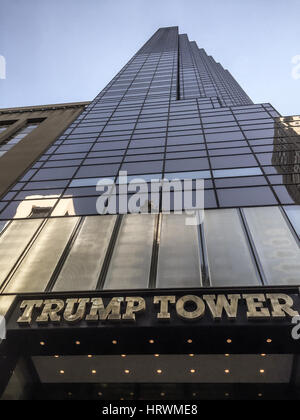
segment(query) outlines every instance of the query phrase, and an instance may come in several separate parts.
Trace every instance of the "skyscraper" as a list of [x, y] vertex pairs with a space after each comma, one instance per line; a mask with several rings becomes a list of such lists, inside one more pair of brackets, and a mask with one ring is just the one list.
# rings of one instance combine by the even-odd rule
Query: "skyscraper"
[[[283, 117], [268, 103], [254, 104], [228, 71], [184, 35], [178, 35], [178, 27], [160, 28], [77, 118], [4, 194], [0, 202], [1, 249], [0, 272], [0, 313], [6, 316], [7, 338], [1, 345], [5, 358], [2, 369], [15, 369], [27, 385], [28, 398], [82, 398], [89, 392], [90, 398], [170, 399], [187, 398], [191, 399], [204, 398], [294, 398], [299, 396], [298, 341], [293, 329], [300, 309], [299, 292], [300, 281], [299, 134], [299, 116]], [[197, 192], [198, 179], [204, 182], [204, 221], [189, 224], [185, 211], [193, 208], [184, 201], [188, 191]], [[3, 395], [17, 397], [14, 385], [16, 380], [7, 373], [2, 380]], [[168, 204], [164, 199], [163, 183], [173, 181]], [[161, 187], [154, 194], [148, 188], [153, 180]], [[104, 196], [106, 207], [99, 213], [99, 198]], [[187, 191], [180, 187], [189, 179]], [[145, 189], [135, 190], [145, 180]], [[178, 196], [184, 198], [178, 208]]]

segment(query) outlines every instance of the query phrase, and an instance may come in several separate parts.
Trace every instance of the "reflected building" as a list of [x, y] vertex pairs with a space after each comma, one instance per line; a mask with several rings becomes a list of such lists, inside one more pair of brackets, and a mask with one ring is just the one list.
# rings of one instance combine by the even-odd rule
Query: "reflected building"
[[274, 140], [274, 150], [272, 164], [278, 169], [278, 173], [282, 176], [282, 182], [291, 198], [291, 203], [300, 204], [300, 178], [299, 174], [300, 170], [300, 116], [292, 116], [290, 117], [279, 117], [275, 123], [276, 128], [276, 132]]
[[[300, 394], [299, 346], [292, 319], [300, 313], [299, 288], [300, 284], [299, 129], [299, 117], [282, 117], [270, 103], [255, 104], [228, 71], [175, 27], [159, 29], [91, 102], [67, 116], [61, 111], [62, 119], [49, 121], [49, 137], [42, 135], [42, 126], [34, 127], [41, 119], [26, 117], [30, 125], [19, 133], [19, 142], [0, 158], [0, 172], [14, 163], [15, 172], [0, 181], [0, 314], [6, 318], [7, 337], [1, 344], [1, 389], [3, 399], [184, 399], [298, 399]], [[195, 219], [184, 211], [194, 207], [185, 201], [188, 191], [194, 197], [199, 189], [203, 194], [204, 219]], [[10, 146], [9, 128], [14, 115], [0, 113], [0, 143]], [[99, 201], [106, 193], [115, 200], [115, 208], [105, 205], [99, 215]], [[166, 203], [163, 186], [173, 183]], [[149, 188], [153, 179], [158, 187], [153, 195]], [[104, 181], [107, 190], [98, 191]], [[134, 211], [127, 210], [130, 202]]]

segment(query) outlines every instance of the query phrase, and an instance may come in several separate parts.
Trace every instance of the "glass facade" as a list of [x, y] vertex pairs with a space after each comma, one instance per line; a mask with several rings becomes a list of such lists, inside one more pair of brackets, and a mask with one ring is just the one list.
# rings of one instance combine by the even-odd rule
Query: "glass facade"
[[116, 290], [158, 288], [255, 286], [261, 285], [299, 285], [300, 259], [299, 240], [296, 233], [299, 224], [291, 207], [268, 206], [228, 209], [212, 209], [205, 211], [204, 222], [199, 226], [186, 226], [186, 215], [166, 214], [138, 214], [95, 216], [52, 218], [43, 220], [36, 218], [25, 220], [16, 220], [7, 225], [0, 237], [1, 261], [0, 260], [2, 293], [11, 293], [55, 291], [89, 291], [105, 289]]
[[[49, 296], [78, 292], [92, 296], [127, 293], [146, 295], [156, 290], [173, 295], [175, 290], [218, 290], [255, 289], [300, 286], [300, 116], [283, 117], [268, 103], [254, 104], [228, 71], [175, 27], [159, 29], [112, 80], [54, 142], [23, 174], [0, 199], [0, 304], [5, 309], [10, 296], [29, 294]], [[179, 184], [173, 186], [169, 215], [160, 189], [155, 196], [140, 190], [139, 210], [131, 212], [124, 208], [124, 196], [128, 203], [134, 203], [134, 190], [127, 196], [122, 188], [131, 180], [138, 184], [137, 178], [143, 178], [148, 184], [153, 180], [190, 180], [189, 190], [196, 192], [196, 180], [204, 180], [204, 217], [200, 224], [189, 223], [186, 214], [179, 214], [176, 199], [181, 195]], [[216, 365], [224, 366], [224, 349], [218, 344], [198, 361], [202, 368], [208, 358], [208, 371], [202, 370], [203, 382], [214, 371], [213, 383], [260, 383], [259, 361], [266, 350], [258, 346], [244, 358], [237, 352], [231, 368], [236, 373], [228, 380], [221, 371], [214, 370]], [[36, 352], [32, 361], [44, 382], [56, 381], [63, 367], [62, 362], [74, 367], [74, 358], [48, 361]], [[292, 356], [282, 354], [268, 363], [278, 370], [268, 378], [270, 383], [289, 384], [292, 375]], [[124, 382], [120, 369], [112, 375], [111, 364], [119, 368], [122, 361], [113, 362], [115, 354], [106, 346], [104, 356], [98, 355], [98, 362], [110, 378], [107, 382]], [[179, 345], [176, 360], [183, 359], [190, 372], [169, 377], [170, 383], [194, 382], [188, 376], [191, 372], [189, 351]], [[160, 370], [155, 358], [150, 359], [150, 350], [141, 346], [140, 355], [134, 348], [133, 369], [140, 362]], [[99, 214], [99, 198], [106, 200], [114, 191], [117, 211], [112, 211], [107, 205], [105, 214]], [[36, 126], [32, 123], [1, 147], [8, 148]], [[162, 380], [136, 375], [130, 382], [144, 384]], [[248, 361], [255, 371], [241, 376], [242, 359]], [[143, 332], [132, 340], [156, 341]], [[99, 180], [115, 186], [99, 192]], [[167, 338], [162, 335], [163, 351], [168, 347]], [[225, 346], [232, 340], [224, 335], [222, 341]], [[178, 328], [185, 345], [184, 327]], [[111, 335], [108, 343], [117, 344], [117, 339]], [[168, 367], [172, 358], [165, 354]], [[70, 375], [69, 382], [75, 379], [70, 367]], [[81, 366], [88, 366], [89, 360], [81, 362]], [[51, 372], [49, 366], [61, 366]], [[124, 181], [123, 170], [129, 177]]]
[[[299, 186], [298, 142], [281, 127], [282, 123], [275, 110], [268, 104], [222, 107], [214, 105], [211, 99], [167, 100], [163, 97], [153, 98], [148, 94], [141, 104], [138, 99], [121, 100], [119, 104], [100, 98], [92, 103], [71, 126], [12, 188], [9, 195], [2, 198], [0, 220], [24, 217], [16, 211], [28, 200], [28, 207], [38, 196], [42, 201], [54, 195], [57, 199], [50, 212], [50, 216], [65, 215], [55, 211], [55, 207], [63, 207], [67, 198], [72, 197], [75, 215], [89, 215], [93, 206], [93, 214], [97, 214], [96, 210], [97, 192], [92, 188], [103, 178], [117, 179], [119, 171], [127, 171], [129, 175], [168, 177], [176, 171], [187, 175], [198, 170], [207, 179], [206, 198], [206, 208], [216, 208], [261, 205], [276, 205], [299, 204]], [[84, 205], [80, 197], [89, 197]]]
[[[48, 284], [56, 290], [117, 289], [157, 287], [228, 286], [267, 284], [296, 284], [300, 282], [298, 271], [299, 243], [299, 117], [281, 117], [270, 104], [254, 104], [229, 73], [225, 70], [185, 35], [178, 35], [178, 28], [161, 28], [154, 35], [40, 158], [32, 166], [0, 201], [0, 223], [6, 227], [0, 239], [7, 253], [11, 249], [4, 244], [18, 242], [18, 246], [12, 256], [4, 261], [2, 292], [18, 293], [27, 289], [43, 291]], [[96, 204], [99, 197], [95, 184], [106, 178], [121, 185], [120, 171], [127, 171], [129, 181], [137, 177], [145, 179], [204, 179], [205, 221], [202, 227], [186, 228], [184, 216], [160, 215], [99, 216]], [[53, 251], [53, 263], [49, 264], [40, 284], [33, 285], [34, 266], [38, 271], [44, 246]], [[286, 246], [285, 253], [290, 255], [290, 265], [283, 262], [276, 265], [267, 255], [272, 248], [276, 260], [280, 258], [281, 240]], [[37, 125], [29, 124], [2, 147], [8, 147]], [[90, 244], [101, 237], [101, 251]], [[164, 206], [159, 196], [155, 206], [158, 213]], [[36, 224], [42, 224], [33, 238], [31, 230]], [[55, 240], [56, 228], [60, 231], [62, 242]], [[31, 268], [28, 272], [31, 284], [26, 281], [27, 261]], [[274, 224], [267, 229], [265, 221], [272, 220]], [[61, 252], [67, 253], [67, 258], [60, 261]], [[144, 206], [148, 201], [148, 195], [144, 194]], [[82, 260], [82, 269], [74, 269]], [[26, 258], [21, 257], [26, 247]], [[14, 239], [15, 231], [21, 233]], [[239, 265], [234, 262], [238, 260], [244, 263]], [[75, 239], [69, 243], [69, 235]]]

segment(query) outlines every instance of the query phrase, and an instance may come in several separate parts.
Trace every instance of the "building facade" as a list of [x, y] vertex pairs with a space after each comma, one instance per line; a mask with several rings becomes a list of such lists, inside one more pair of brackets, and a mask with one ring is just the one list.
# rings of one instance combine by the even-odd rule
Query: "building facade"
[[53, 142], [73, 121], [84, 109], [89, 102], [73, 103], [14, 108], [0, 109], [0, 156], [1, 160], [0, 171], [0, 195], [3, 196], [16, 181], [47, 149]]
[[[299, 293], [300, 279], [299, 134], [300, 120], [299, 116], [283, 117], [268, 103], [254, 104], [228, 71], [184, 35], [178, 35], [178, 27], [160, 28], [100, 93], [39, 155], [29, 159], [12, 186], [4, 188], [0, 204], [0, 286], [0, 312], [6, 319], [7, 337], [2, 343], [3, 398], [146, 399], [298, 398], [300, 382], [297, 329], [300, 306]], [[199, 206], [193, 204], [199, 193], [202, 200]]]

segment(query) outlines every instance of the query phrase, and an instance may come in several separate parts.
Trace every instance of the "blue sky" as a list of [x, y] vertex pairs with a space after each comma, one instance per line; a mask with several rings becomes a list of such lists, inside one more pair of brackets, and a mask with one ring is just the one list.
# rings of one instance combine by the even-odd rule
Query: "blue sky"
[[6, 58], [6, 79], [0, 79], [0, 107], [8, 107], [92, 100], [151, 35], [161, 26], [180, 26], [180, 33], [188, 33], [190, 40], [194, 40], [226, 68], [230, 70], [232, 74], [255, 102], [270, 102], [284, 115], [300, 114], [300, 67], [298, 79], [292, 77], [292, 58], [300, 54], [300, 0], [100, 0], [0, 0], [0, 54]]

